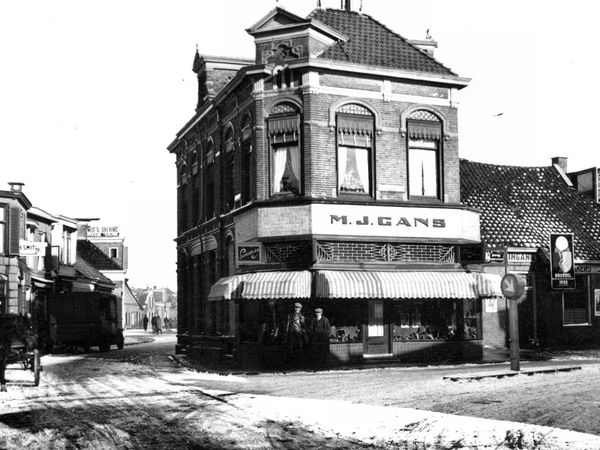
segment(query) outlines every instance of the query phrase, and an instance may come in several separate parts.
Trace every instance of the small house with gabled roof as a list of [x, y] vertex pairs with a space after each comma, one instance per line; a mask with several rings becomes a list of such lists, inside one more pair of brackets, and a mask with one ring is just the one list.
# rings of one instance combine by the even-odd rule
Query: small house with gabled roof
[[[567, 175], [566, 158], [553, 158], [552, 165], [540, 167], [525, 167], [487, 164], [464, 160], [460, 161], [461, 197], [463, 204], [479, 209], [481, 216], [481, 245], [464, 247], [461, 262], [474, 268], [482, 263], [487, 272], [502, 274], [510, 272], [523, 274], [526, 279], [525, 295], [518, 301], [519, 317], [519, 339], [521, 347], [534, 346], [572, 346], [597, 344], [600, 334], [600, 206], [592, 196], [578, 190]], [[551, 277], [552, 252], [551, 235], [572, 236], [573, 268], [574, 283], [565, 288], [554, 286]], [[483, 316], [485, 329], [483, 341], [492, 346], [504, 346], [508, 338], [506, 320], [506, 299], [495, 299], [484, 305]]]

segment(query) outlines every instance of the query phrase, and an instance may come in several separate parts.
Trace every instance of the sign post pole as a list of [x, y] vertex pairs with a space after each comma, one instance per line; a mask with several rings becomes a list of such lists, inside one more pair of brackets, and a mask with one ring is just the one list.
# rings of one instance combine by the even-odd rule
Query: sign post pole
[[520, 356], [519, 339], [518, 316], [518, 301], [524, 294], [525, 280], [520, 276], [512, 273], [508, 273], [501, 279], [501, 289], [503, 294], [509, 301], [509, 331], [510, 353], [511, 370], [516, 371], [520, 371]]
[[518, 316], [518, 299], [509, 299], [509, 331], [510, 353], [510, 367], [512, 371], [520, 371], [520, 354], [519, 339]]

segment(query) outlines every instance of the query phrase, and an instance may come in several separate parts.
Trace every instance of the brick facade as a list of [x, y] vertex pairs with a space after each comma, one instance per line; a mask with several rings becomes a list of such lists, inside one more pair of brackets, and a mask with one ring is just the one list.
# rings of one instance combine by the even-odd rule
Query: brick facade
[[[273, 13], [250, 30], [257, 40], [255, 60], [240, 66], [236, 73], [214, 67], [234, 67], [241, 60], [196, 56], [194, 67], [199, 79], [199, 100], [197, 113], [180, 132], [168, 149], [176, 156], [178, 192], [178, 238], [179, 331], [189, 336], [204, 334], [226, 334], [239, 341], [244, 324], [223, 323], [224, 319], [240, 320], [240, 303], [226, 311], [208, 299], [210, 290], [218, 278], [267, 270], [316, 270], [328, 261], [319, 258], [319, 245], [326, 242], [337, 256], [329, 261], [341, 262], [343, 267], [357, 269], [365, 264], [386, 270], [421, 270], [426, 267], [442, 270], [460, 270], [455, 255], [456, 248], [465, 241], [478, 239], [478, 229], [471, 234], [439, 237], [428, 218], [422, 222], [428, 233], [406, 240], [390, 234], [374, 247], [383, 232], [374, 226], [372, 235], [347, 236], [343, 231], [320, 237], [311, 205], [359, 205], [365, 217], [371, 214], [429, 214], [432, 219], [466, 209], [460, 203], [457, 111], [450, 98], [450, 90], [463, 88], [466, 82], [450, 72], [439, 79], [440, 68], [425, 82], [421, 74], [415, 74], [413, 79], [402, 70], [374, 73], [371, 67], [326, 61], [319, 66], [306, 56], [317, 55], [345, 38], [276, 8]], [[338, 160], [339, 135], [337, 123], [338, 111], [346, 105], [354, 105], [372, 117], [372, 129], [366, 130], [369, 153], [369, 193], [344, 193], [339, 187]], [[436, 142], [439, 186], [437, 198], [410, 197], [408, 177], [425, 175], [409, 173], [407, 119], [414, 111], [426, 111], [436, 117], [441, 130]], [[276, 189], [274, 153], [277, 145], [282, 145], [269, 129], [275, 111], [283, 103], [299, 113], [299, 129], [293, 131], [300, 153], [299, 167], [301, 182], [299, 192], [273, 193]], [[263, 255], [255, 264], [233, 264], [235, 245], [258, 244]], [[244, 165], [242, 123], [249, 114], [251, 121], [251, 163]], [[407, 358], [415, 352], [402, 350], [397, 342], [388, 349]], [[286, 38], [278, 37], [280, 23], [288, 23]], [[248, 196], [244, 194], [243, 177], [251, 180]], [[179, 343], [181, 347], [193, 345], [191, 340], [181, 337]], [[385, 257], [369, 256], [369, 252], [385, 252]], [[293, 215], [294, 208], [300, 208], [306, 215]], [[213, 150], [209, 157], [206, 153], [212, 144]], [[213, 203], [215, 216], [208, 211]], [[414, 228], [406, 218], [406, 228]], [[310, 38], [307, 29], [315, 27]], [[481, 349], [480, 343], [475, 346], [477, 354]], [[432, 349], [422, 354], [437, 354]]]

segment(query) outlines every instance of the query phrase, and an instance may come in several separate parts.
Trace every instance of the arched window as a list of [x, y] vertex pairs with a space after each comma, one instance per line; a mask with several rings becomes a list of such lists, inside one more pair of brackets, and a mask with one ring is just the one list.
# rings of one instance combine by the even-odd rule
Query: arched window
[[281, 103], [274, 106], [268, 119], [268, 127], [271, 151], [271, 194], [281, 194], [286, 193], [299, 194], [301, 190], [300, 118], [299, 109], [292, 103]]
[[336, 112], [337, 144], [338, 172], [338, 194], [372, 194], [372, 183], [374, 120], [373, 114], [363, 106], [356, 104], [348, 104], [339, 108]]
[[224, 173], [225, 177], [223, 190], [225, 198], [224, 199], [224, 213], [234, 208], [234, 172], [235, 168], [234, 164], [235, 162], [234, 153], [234, 131], [232, 126], [229, 126], [226, 130], [224, 140], [224, 145], [225, 155], [224, 160], [225, 164]]
[[442, 183], [441, 160], [442, 123], [436, 115], [428, 111], [418, 110], [411, 113], [407, 119], [408, 159], [408, 188], [409, 198], [442, 199], [441, 187]]
[[242, 202], [244, 204], [251, 200], [252, 196], [252, 183], [253, 179], [252, 156], [252, 118], [250, 114], [246, 114], [242, 122], [241, 131], [241, 160]]
[[213, 218], [215, 214], [215, 206], [214, 197], [215, 193], [214, 184], [214, 143], [211, 137], [206, 145], [205, 162], [205, 181], [204, 216], [207, 221]]

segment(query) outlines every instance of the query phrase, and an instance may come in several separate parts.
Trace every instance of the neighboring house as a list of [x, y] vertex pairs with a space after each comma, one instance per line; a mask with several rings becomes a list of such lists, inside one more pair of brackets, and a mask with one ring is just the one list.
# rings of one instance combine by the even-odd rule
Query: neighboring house
[[[106, 226], [101, 224], [97, 218], [79, 218], [78, 243], [78, 249], [81, 245], [81, 251], [85, 252], [90, 263], [105, 276], [115, 284], [112, 293], [117, 296], [117, 307], [120, 327], [126, 328], [132, 325], [129, 321], [137, 311], [136, 302], [132, 302], [125, 286], [126, 275], [128, 267], [128, 249], [121, 234], [118, 226]], [[86, 241], [87, 244], [79, 244]]]
[[202, 352], [206, 357], [233, 354], [243, 363], [279, 364], [289, 358], [283, 330], [295, 302], [302, 303], [308, 319], [319, 305], [335, 327], [329, 344], [330, 363], [377, 358], [402, 360], [479, 359], [483, 353], [482, 298], [499, 295], [499, 276], [464, 270], [459, 261], [461, 246], [480, 243], [479, 211], [461, 203], [458, 146], [458, 116], [454, 95], [470, 82], [433, 58], [434, 40], [409, 41], [370, 16], [351, 10], [347, 1], [345, 10], [316, 8], [306, 19], [277, 6], [246, 31], [255, 39], [255, 57], [250, 59], [202, 56], [196, 52], [193, 69], [199, 79], [196, 112], [167, 148], [176, 157], [178, 210], [177, 261], [179, 304], [178, 348]]
[[11, 191], [0, 191], [0, 313], [11, 313], [31, 316], [33, 325], [42, 341], [46, 338], [49, 332], [48, 321], [48, 301], [51, 297], [59, 303], [63, 295], [68, 296], [75, 292], [112, 292], [114, 284], [77, 253], [77, 220], [60, 215], [51, 214], [38, 207], [33, 207], [23, 192], [23, 183], [10, 183]]
[[[521, 347], [536, 346], [564, 346], [597, 345], [600, 339], [600, 205], [592, 198], [574, 187], [567, 176], [567, 158], [554, 158], [551, 166], [535, 167], [505, 166], [479, 163], [466, 160], [461, 161], [461, 196], [463, 203], [481, 211], [481, 245], [463, 248], [462, 262], [490, 273], [503, 274], [507, 272], [520, 273], [526, 277], [525, 295], [519, 302], [519, 339]], [[483, 313], [484, 325], [484, 344], [492, 346], [505, 346], [508, 339], [506, 310], [507, 301], [503, 299], [485, 301]], [[551, 234], [563, 235], [567, 238], [573, 237], [573, 267], [567, 266], [562, 276], [574, 278], [574, 284], [560, 289], [551, 279]]]
[[144, 304], [137, 296], [133, 289], [129, 286], [127, 277], [124, 281], [123, 300], [124, 321], [122, 326], [125, 328], [143, 328]]
[[23, 192], [23, 183], [11, 182], [9, 191], [0, 190], [0, 313], [27, 313], [29, 309], [27, 293], [31, 286], [31, 279], [24, 258], [20, 257], [21, 243], [26, 237], [26, 225], [27, 211], [31, 208], [32, 204]]
[[175, 328], [177, 323], [177, 294], [168, 288], [158, 288], [155, 286], [151, 288], [149, 287], [145, 289], [136, 289], [136, 296], [141, 304], [143, 305], [143, 312], [149, 319], [153, 316], [156, 315], [161, 318], [161, 323], [164, 324], [164, 319], [168, 318], [171, 324], [172, 328]]
[[574, 172], [567, 173], [567, 175], [572, 182], [577, 191], [584, 195], [588, 196], [598, 203], [600, 203], [600, 168], [596, 167], [592, 167], [587, 169]]

